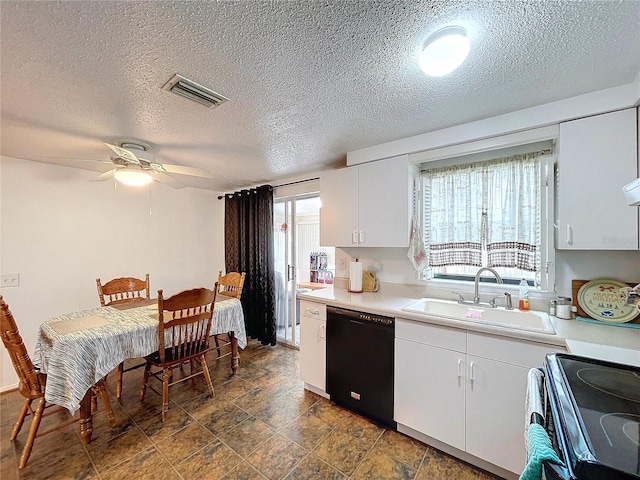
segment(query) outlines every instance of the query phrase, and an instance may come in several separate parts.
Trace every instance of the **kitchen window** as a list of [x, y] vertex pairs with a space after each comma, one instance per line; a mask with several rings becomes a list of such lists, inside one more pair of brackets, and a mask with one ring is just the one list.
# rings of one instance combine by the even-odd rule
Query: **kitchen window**
[[500, 274], [505, 283], [518, 283], [524, 277], [531, 285], [543, 290], [553, 288], [553, 201], [553, 164], [549, 149], [486, 160], [480, 162], [439, 165], [422, 171], [423, 191], [422, 219], [423, 237], [428, 261], [424, 279], [441, 279], [473, 282], [477, 270], [482, 267], [492, 267]]

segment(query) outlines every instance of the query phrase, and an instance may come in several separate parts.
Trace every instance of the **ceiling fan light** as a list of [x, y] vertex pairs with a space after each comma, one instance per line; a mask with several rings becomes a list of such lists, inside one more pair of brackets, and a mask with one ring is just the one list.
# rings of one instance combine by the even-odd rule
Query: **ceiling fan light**
[[150, 174], [141, 170], [137, 170], [122, 168], [118, 169], [114, 172], [114, 176], [117, 181], [123, 184], [128, 186], [137, 187], [144, 186], [150, 184], [153, 180]]
[[466, 59], [470, 51], [470, 42], [463, 27], [453, 26], [443, 28], [430, 36], [424, 44], [424, 48], [419, 57], [419, 63], [420, 67], [427, 75], [436, 77], [443, 76], [457, 69]]

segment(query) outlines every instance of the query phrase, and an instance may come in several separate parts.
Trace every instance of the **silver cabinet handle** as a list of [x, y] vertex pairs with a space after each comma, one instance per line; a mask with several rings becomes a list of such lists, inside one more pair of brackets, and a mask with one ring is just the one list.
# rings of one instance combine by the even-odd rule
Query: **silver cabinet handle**
[[359, 233], [359, 243], [365, 243], [365, 231], [363, 230], [362, 229]]
[[353, 244], [357, 244], [358, 242], [358, 232], [359, 231], [355, 230], [352, 233], [352, 242]]
[[318, 309], [307, 308], [307, 313], [309, 313], [313, 315], [319, 315], [320, 313]]
[[474, 362], [470, 362], [469, 371], [470, 375], [469, 378], [472, 383], [474, 380]]
[[462, 360], [460, 359], [458, 359], [457, 366], [457, 374], [458, 378], [461, 378], [462, 376]]
[[567, 224], [566, 229], [566, 241], [568, 245], [572, 245], [573, 243], [573, 234], [571, 225]]
[[327, 326], [323, 325], [320, 327], [320, 331], [319, 336], [321, 340], [326, 340], [326, 327]]

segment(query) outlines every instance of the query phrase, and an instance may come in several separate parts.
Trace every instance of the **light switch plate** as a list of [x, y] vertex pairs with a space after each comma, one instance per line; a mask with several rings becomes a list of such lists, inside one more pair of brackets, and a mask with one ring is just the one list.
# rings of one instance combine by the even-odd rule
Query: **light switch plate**
[[1, 277], [1, 282], [0, 287], [15, 287], [19, 286], [20, 282], [20, 274], [18, 273], [15, 273], [11, 274], [3, 274]]

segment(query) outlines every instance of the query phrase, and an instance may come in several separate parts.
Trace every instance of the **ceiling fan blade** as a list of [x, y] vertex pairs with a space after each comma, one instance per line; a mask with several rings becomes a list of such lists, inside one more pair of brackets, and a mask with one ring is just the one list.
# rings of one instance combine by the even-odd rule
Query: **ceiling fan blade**
[[17, 156], [13, 158], [17, 158], [36, 161], [40, 161], [59, 160], [66, 161], [89, 162], [110, 164], [113, 162], [109, 160], [105, 160], [82, 158], [76, 158], [60, 156]]
[[153, 171], [152, 175], [154, 180], [172, 187], [178, 189], [184, 188], [185, 184], [164, 173], [156, 171]]
[[95, 182], [104, 181], [112, 177], [116, 170], [115, 168], [105, 172], [90, 180], [91, 182]]
[[105, 145], [109, 147], [113, 151], [121, 158], [132, 164], [141, 165], [140, 160], [129, 150], [105, 142]]
[[192, 176], [206, 178], [214, 178], [213, 173], [207, 170], [191, 167], [177, 165], [163, 164], [164, 169], [166, 172]]

